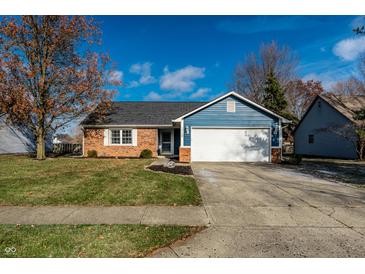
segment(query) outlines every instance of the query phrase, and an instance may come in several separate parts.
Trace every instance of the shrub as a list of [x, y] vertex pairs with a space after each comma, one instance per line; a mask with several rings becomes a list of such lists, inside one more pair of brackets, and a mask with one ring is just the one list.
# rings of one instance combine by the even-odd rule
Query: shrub
[[147, 159], [152, 158], [152, 151], [148, 149], [143, 149], [145, 150], [142, 150], [140, 154], [140, 158], [142, 158]]
[[97, 156], [97, 151], [95, 150], [90, 150], [87, 152], [87, 156], [92, 158], [96, 158]]

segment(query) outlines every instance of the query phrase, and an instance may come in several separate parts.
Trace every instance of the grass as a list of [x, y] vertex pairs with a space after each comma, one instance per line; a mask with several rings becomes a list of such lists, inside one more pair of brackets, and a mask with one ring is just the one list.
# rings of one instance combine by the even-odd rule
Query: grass
[[153, 160], [141, 159], [87, 159], [65, 158], [50, 158], [41, 162], [25, 156], [0, 156], [0, 205], [97, 205], [101, 206], [116, 205], [197, 205], [201, 204], [201, 198], [194, 178], [162, 173], [156, 173], [143, 169]]
[[21, 258], [28, 257], [36, 258], [41, 257], [60, 257], [65, 258], [76, 257], [144, 257], [157, 248], [168, 245], [175, 241], [187, 237], [200, 229], [198, 227], [176, 226], [154, 226], [132, 225], [40, 225], [36, 226], [32, 225], [0, 225], [0, 257], [17, 257]]

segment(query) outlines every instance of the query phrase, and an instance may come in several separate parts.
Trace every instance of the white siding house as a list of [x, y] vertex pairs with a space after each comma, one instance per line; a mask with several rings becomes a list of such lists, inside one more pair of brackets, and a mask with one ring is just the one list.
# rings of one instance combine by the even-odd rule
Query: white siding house
[[4, 123], [4, 117], [0, 118], [0, 154], [7, 154], [24, 153], [28, 153], [29, 148], [27, 144], [28, 144], [27, 139], [19, 132], [11, 128]]
[[354, 114], [354, 110], [365, 106], [365, 98], [353, 96], [354, 97], [348, 97], [344, 100], [338, 101], [335, 96], [327, 94], [325, 95], [317, 96], [317, 97], [310, 106], [295, 130], [294, 139], [295, 154], [332, 158], [357, 159], [356, 147], [353, 142], [348, 141], [343, 137], [328, 130], [323, 129], [334, 127], [332, 126], [341, 127], [353, 123], [352, 118]]

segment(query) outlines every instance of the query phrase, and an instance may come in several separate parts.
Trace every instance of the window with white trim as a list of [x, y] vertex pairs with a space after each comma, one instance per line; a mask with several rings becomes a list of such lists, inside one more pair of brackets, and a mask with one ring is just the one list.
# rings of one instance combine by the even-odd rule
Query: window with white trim
[[235, 112], [236, 110], [236, 104], [235, 104], [236, 102], [232, 100], [228, 100], [227, 103], [227, 112]]
[[120, 130], [111, 130], [111, 144], [120, 144]]
[[122, 144], [132, 144], [132, 130], [130, 129], [124, 129], [126, 130], [122, 130]]
[[133, 143], [133, 138], [132, 129], [111, 129], [110, 142], [113, 145], [132, 145]]

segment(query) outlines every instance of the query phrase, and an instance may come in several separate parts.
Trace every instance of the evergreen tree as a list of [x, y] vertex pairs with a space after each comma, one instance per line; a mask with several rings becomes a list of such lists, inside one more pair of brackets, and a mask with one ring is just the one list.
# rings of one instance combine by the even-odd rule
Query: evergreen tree
[[362, 109], [355, 111], [354, 119], [359, 120], [365, 120], [365, 107], [362, 108]]
[[271, 71], [268, 75], [265, 85], [263, 103], [264, 107], [278, 114], [280, 114], [284, 113], [286, 108], [288, 104], [285, 97], [284, 92], [275, 76]]

